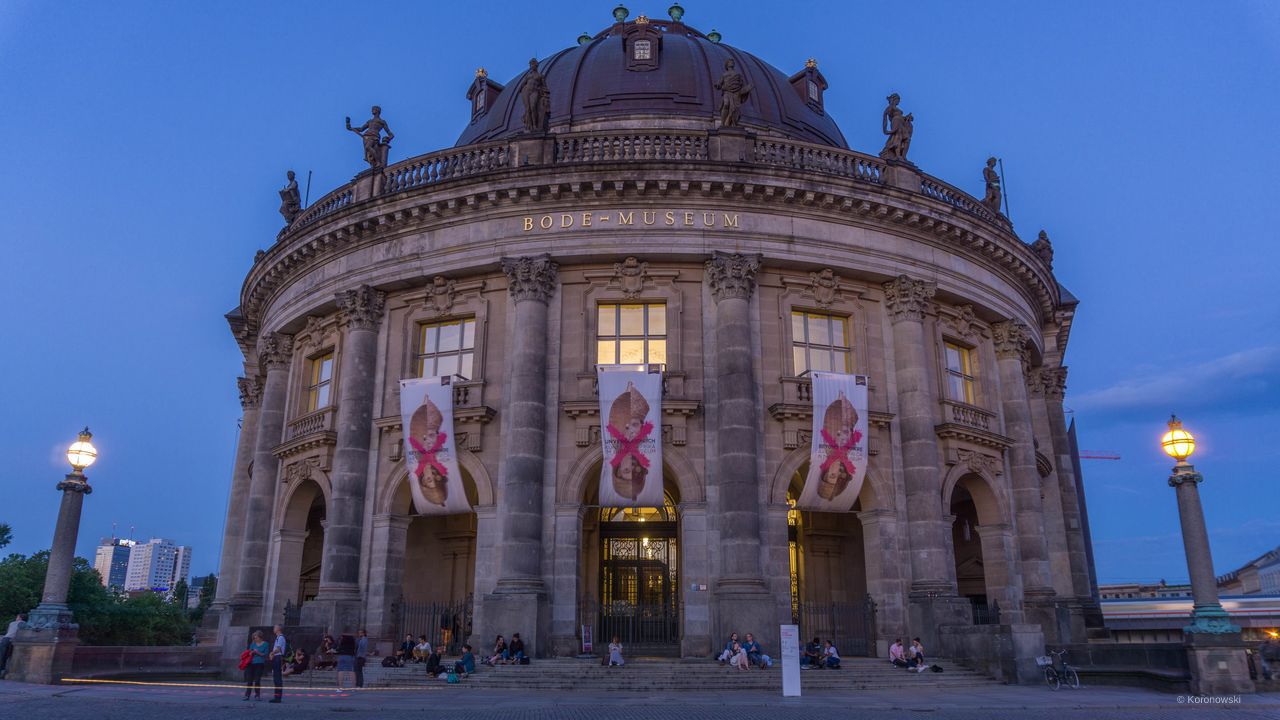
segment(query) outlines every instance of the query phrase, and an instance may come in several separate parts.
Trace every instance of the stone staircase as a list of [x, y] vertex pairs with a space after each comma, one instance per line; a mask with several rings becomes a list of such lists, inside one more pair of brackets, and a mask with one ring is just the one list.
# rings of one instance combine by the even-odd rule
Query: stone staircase
[[[640, 658], [629, 660], [625, 667], [601, 667], [598, 660], [560, 659], [535, 660], [528, 666], [482, 667], [456, 685], [448, 685], [445, 681], [427, 678], [421, 664], [400, 668], [385, 668], [371, 664], [365, 668], [366, 686], [371, 687], [445, 687], [457, 689], [516, 690], [580, 690], [648, 692], [714, 690], [781, 690], [781, 671], [777, 666], [765, 671], [754, 668], [744, 671], [719, 665], [716, 661], [666, 658]], [[801, 670], [801, 685], [804, 690], [881, 690], [986, 686], [996, 684], [995, 680], [945, 660], [935, 661], [945, 669], [942, 673], [915, 673], [892, 667], [884, 660], [865, 658], [845, 658], [840, 670]], [[322, 683], [327, 672], [316, 673], [313, 683]]]

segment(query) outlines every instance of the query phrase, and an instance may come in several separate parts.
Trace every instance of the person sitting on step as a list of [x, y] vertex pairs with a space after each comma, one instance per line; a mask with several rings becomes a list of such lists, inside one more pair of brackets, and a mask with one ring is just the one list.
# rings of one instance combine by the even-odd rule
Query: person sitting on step
[[911, 657], [908, 663], [908, 669], [922, 673], [928, 669], [928, 665], [925, 660], [924, 649], [919, 637], [915, 637], [912, 641], [910, 652]]
[[426, 661], [426, 672], [428, 677], [434, 678], [439, 676], [444, 670], [442, 659], [445, 649], [445, 645], [440, 645], [432, 650]]
[[626, 663], [623, 657], [623, 646], [620, 641], [619, 636], [614, 635], [611, 642], [608, 647], [609, 655], [608, 666], [622, 666]]
[[830, 640], [826, 640], [824, 643], [822, 666], [827, 669], [839, 669], [840, 665], [840, 657], [836, 648]]
[[525, 645], [519, 633], [513, 633], [512, 640], [507, 649], [509, 658], [512, 664], [527, 664], [527, 658]]
[[770, 657], [764, 654], [760, 644], [756, 642], [752, 633], [746, 633], [746, 643], [743, 643], [743, 648], [752, 664], [758, 665], [763, 670], [772, 666], [772, 661]]
[[900, 668], [908, 668], [908, 663], [905, 656], [904, 647], [900, 638], [896, 638], [894, 642], [889, 649], [889, 662], [893, 665]]
[[475, 672], [476, 666], [475, 658], [472, 651], [472, 647], [468, 644], [463, 644], [463, 653], [460, 659], [455, 663], [453, 672], [461, 677]]
[[507, 645], [503, 636], [498, 634], [495, 641], [492, 654], [482, 660], [482, 664], [486, 664], [494, 666], [500, 663], [505, 664], [509, 657]]
[[288, 662], [282, 673], [284, 676], [300, 674], [308, 669], [309, 665], [309, 658], [303, 649], [297, 648], [292, 656], [292, 660]]
[[732, 645], [730, 650], [731, 654], [729, 661], [730, 666], [735, 667], [740, 670], [745, 670], [749, 669], [749, 661], [747, 653], [742, 645], [735, 641]]
[[432, 646], [425, 635], [418, 635], [418, 643], [413, 650], [413, 655], [414, 661], [420, 663], [426, 661], [432, 651]]
[[337, 668], [337, 658], [336, 645], [332, 636], [326, 634], [323, 638], [321, 645], [314, 655], [314, 667], [316, 670]]
[[732, 632], [725, 644], [721, 653], [717, 658], [722, 666], [726, 664], [736, 653], [735, 646], [738, 646], [738, 633]]
[[396, 657], [400, 666], [401, 666], [413, 660], [413, 651], [416, 644], [411, 634], [406, 634], [396, 653]]
[[810, 642], [805, 645], [800, 659], [801, 669], [810, 668], [815, 669], [821, 667], [822, 653], [822, 647], [819, 639], [816, 635]]

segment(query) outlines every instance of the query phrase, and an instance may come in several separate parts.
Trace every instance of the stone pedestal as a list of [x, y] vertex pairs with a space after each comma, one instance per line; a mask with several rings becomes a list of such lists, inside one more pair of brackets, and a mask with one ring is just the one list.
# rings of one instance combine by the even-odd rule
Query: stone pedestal
[[754, 136], [743, 129], [731, 127], [727, 128], [723, 127], [709, 132], [708, 136], [709, 148], [709, 159], [728, 162], [747, 162], [752, 160], [754, 155]]
[[1210, 634], [1206, 633], [1186, 633], [1184, 637], [1191, 677], [1190, 691], [1198, 695], [1230, 695], [1256, 692], [1255, 684], [1250, 677], [1245, 645], [1239, 633]]
[[921, 193], [921, 177], [914, 164], [889, 161], [885, 169], [883, 179], [885, 185], [914, 193]]
[[70, 623], [59, 626], [21, 629], [13, 641], [13, 654], [10, 660], [6, 680], [37, 684], [57, 684], [71, 673], [75, 649], [78, 645], [78, 626]]
[[314, 598], [301, 606], [300, 623], [304, 626], [322, 627], [335, 636], [344, 633], [355, 634], [363, 625], [364, 620], [365, 604], [358, 593], [342, 597]]
[[[940, 628], [947, 626], [972, 626], [972, 603], [967, 599], [951, 594], [938, 594], [926, 592], [914, 591], [908, 594], [908, 618], [909, 636], [920, 637], [927, 653], [940, 654], [950, 654], [942, 646]], [[904, 637], [904, 645], [909, 645], [909, 638]]]
[[[549, 605], [544, 592], [495, 592], [484, 597], [484, 622], [491, 631], [486, 633], [490, 643], [493, 635], [501, 634], [510, 642], [512, 635], [518, 632], [526, 647], [526, 654], [532, 657], [547, 657], [550, 653], [550, 618]], [[483, 652], [483, 647], [475, 650]]]
[[544, 133], [536, 133], [534, 134], [522, 134], [513, 139], [509, 145], [510, 159], [513, 168], [550, 164], [554, 161], [554, 139], [551, 135]]

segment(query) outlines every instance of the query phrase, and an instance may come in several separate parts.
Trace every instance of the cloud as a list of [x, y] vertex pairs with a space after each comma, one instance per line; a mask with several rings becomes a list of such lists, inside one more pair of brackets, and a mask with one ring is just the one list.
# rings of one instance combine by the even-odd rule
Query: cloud
[[1275, 397], [1280, 394], [1280, 346], [1265, 346], [1231, 353], [1206, 362], [1160, 370], [1118, 381], [1110, 386], [1072, 396], [1068, 402], [1076, 412], [1104, 415], [1125, 415], [1137, 411], [1148, 416], [1169, 411], [1170, 404], [1175, 402], [1180, 410], [1201, 407], [1220, 407], [1225, 403], [1234, 403], [1241, 407], [1261, 406], [1273, 410]]

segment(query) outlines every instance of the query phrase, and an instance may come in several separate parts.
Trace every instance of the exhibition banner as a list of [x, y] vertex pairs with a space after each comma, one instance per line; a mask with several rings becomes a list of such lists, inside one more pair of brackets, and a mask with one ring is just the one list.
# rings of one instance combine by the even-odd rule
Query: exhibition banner
[[451, 376], [402, 380], [400, 397], [405, 443], [404, 451], [414, 507], [419, 514], [436, 515], [467, 513], [472, 511], [458, 466], [453, 428], [453, 389]]
[[662, 373], [658, 366], [598, 366], [598, 380], [603, 458], [598, 500], [602, 507], [662, 507], [664, 501], [662, 470], [661, 423]]
[[849, 512], [858, 497], [866, 474], [867, 458], [867, 376], [820, 372], [814, 372], [812, 378], [813, 421], [809, 470], [796, 509], [830, 512]]

